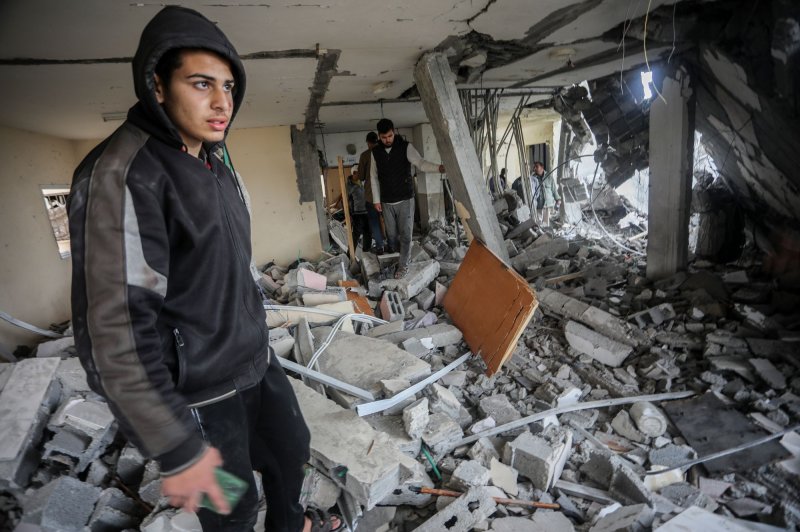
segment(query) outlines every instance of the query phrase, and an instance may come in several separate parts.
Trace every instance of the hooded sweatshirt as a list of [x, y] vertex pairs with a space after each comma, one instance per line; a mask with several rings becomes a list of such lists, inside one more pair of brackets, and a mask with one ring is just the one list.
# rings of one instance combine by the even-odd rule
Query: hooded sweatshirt
[[245, 86], [244, 69], [233, 46], [215, 25], [195, 11], [179, 7], [165, 7], [145, 28], [132, 65], [138, 103], [131, 108], [125, 123], [87, 156], [75, 172], [68, 205], [73, 263], [72, 298], [73, 324], [77, 349], [91, 388], [106, 398], [122, 432], [147, 456], [159, 460], [163, 476], [180, 472], [200, 458], [205, 447], [189, 408], [220, 400], [256, 384], [266, 372], [269, 354], [267, 329], [261, 299], [251, 273], [250, 221], [242, 183], [226, 163], [224, 143], [204, 145], [205, 161], [188, 154], [178, 131], [155, 98], [154, 70], [163, 53], [174, 48], [198, 48], [213, 51], [229, 61], [235, 80], [233, 116], [241, 105]]

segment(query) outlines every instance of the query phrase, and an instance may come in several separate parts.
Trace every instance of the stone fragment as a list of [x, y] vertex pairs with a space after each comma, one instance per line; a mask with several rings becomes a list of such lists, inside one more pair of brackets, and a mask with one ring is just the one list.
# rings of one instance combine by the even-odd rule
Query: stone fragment
[[412, 438], [417, 438], [421, 437], [427, 426], [430, 420], [429, 409], [429, 403], [427, 398], [422, 398], [405, 408], [402, 415], [406, 433]]
[[493, 459], [499, 460], [500, 456], [496, 449], [489, 439], [484, 436], [476, 441], [467, 453], [469, 457], [479, 462], [485, 467], [489, 468]]
[[442, 413], [447, 415], [458, 422], [461, 417], [461, 410], [464, 408], [459, 401], [451, 391], [437, 383], [434, 383], [424, 391], [429, 398], [430, 402], [430, 411], [433, 413]]
[[581, 353], [585, 354], [602, 363], [614, 367], [620, 367], [624, 361], [632, 352], [632, 348], [628, 345], [623, 344], [596, 332], [574, 321], [569, 321], [565, 328], [565, 337], [572, 348]]
[[492, 417], [495, 421], [497, 425], [503, 425], [522, 418], [522, 416], [515, 406], [513, 405], [505, 394], [498, 394], [482, 398], [479, 403], [479, 412], [485, 417]]
[[636, 429], [627, 411], [621, 409], [611, 422], [611, 425], [618, 434], [634, 442], [641, 443], [645, 441], [646, 437]]
[[489, 471], [490, 473], [492, 484], [502, 489], [503, 491], [512, 496], [516, 496], [519, 492], [517, 483], [518, 473], [515, 469], [505, 464], [494, 458], [491, 458]]
[[772, 388], [776, 390], [781, 390], [785, 389], [787, 385], [785, 377], [768, 359], [760, 358], [751, 358], [749, 361], [759, 376]]
[[654, 518], [653, 510], [645, 504], [639, 504], [635, 505], [622, 507], [611, 513], [602, 517], [590, 530], [590, 532], [642, 532], [650, 529]]
[[101, 532], [134, 528], [138, 526], [140, 520], [138, 516], [141, 511], [133, 500], [124, 494], [121, 490], [111, 487], [102, 491], [96, 504], [95, 509], [88, 521], [88, 529], [94, 532]]
[[537, 244], [537, 240], [532, 244], [523, 250], [516, 256], [511, 261], [512, 266], [519, 272], [524, 274], [528, 265], [542, 262], [548, 258], [556, 257], [569, 251], [569, 244], [565, 239], [557, 238], [547, 242]]
[[78, 532], [82, 531], [94, 509], [101, 492], [99, 488], [67, 476], [62, 476], [55, 479], [36, 491], [25, 500], [22, 522], [38, 525], [43, 532]]
[[458, 491], [466, 491], [473, 487], [486, 486], [489, 482], [491, 478], [489, 470], [475, 460], [463, 460], [456, 468], [453, 472], [449, 482], [449, 486]]
[[635, 321], [641, 328], [645, 329], [652, 326], [658, 326], [667, 321], [678, 316], [670, 303], [664, 303], [659, 305], [634, 314], [629, 317], [629, 320]]
[[491, 491], [486, 487], [480, 487], [471, 489], [414, 530], [414, 532], [440, 532], [444, 530], [451, 532], [469, 532], [475, 525], [494, 513], [496, 504], [491, 495]]
[[451, 449], [463, 436], [463, 432], [459, 424], [446, 414], [440, 413], [435, 413], [430, 416], [429, 422], [425, 430], [421, 436], [423, 441], [432, 450], [435, 455], [441, 455]]
[[129, 486], [138, 485], [141, 481], [145, 466], [146, 460], [139, 450], [128, 442], [121, 452], [116, 467], [117, 474], [124, 483]]
[[334, 506], [342, 493], [341, 487], [314, 468], [307, 467], [301, 492], [301, 503], [305, 506], [311, 506], [322, 509], [327, 509]]

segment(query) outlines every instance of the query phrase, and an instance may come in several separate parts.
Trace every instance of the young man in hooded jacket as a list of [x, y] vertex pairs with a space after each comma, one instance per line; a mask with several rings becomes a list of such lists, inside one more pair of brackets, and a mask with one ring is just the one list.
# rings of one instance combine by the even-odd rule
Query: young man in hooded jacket
[[[130, 110], [126, 122], [88, 155], [76, 170], [68, 207], [73, 261], [73, 322], [78, 351], [92, 389], [105, 397], [124, 434], [140, 450], [160, 463], [163, 491], [173, 505], [197, 512], [204, 530], [251, 530], [257, 517], [257, 491], [252, 470], [261, 471], [267, 503], [266, 529], [296, 532], [310, 527], [299, 501], [304, 465], [309, 457], [309, 434], [289, 381], [269, 348], [263, 305], [251, 272], [250, 222], [245, 188], [232, 166], [224, 143], [229, 126], [242, 102], [246, 81], [244, 68], [232, 44], [215, 25], [196, 11], [174, 6], [164, 8], [145, 27], [132, 65], [137, 102]], [[248, 490], [234, 509], [229, 508], [214, 475], [218, 466], [248, 482]], [[197, 508], [204, 492], [221, 512]]]

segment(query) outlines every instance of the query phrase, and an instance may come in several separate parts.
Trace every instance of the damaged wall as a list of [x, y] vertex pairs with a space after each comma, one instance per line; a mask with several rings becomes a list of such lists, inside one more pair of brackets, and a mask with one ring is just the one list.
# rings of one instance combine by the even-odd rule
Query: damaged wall
[[[41, 194], [40, 185], [65, 185], [71, 183], [73, 171], [77, 163], [73, 142], [66, 140], [4, 127], [0, 127], [0, 159], [4, 160], [0, 180], [0, 271], [0, 309], [19, 319], [46, 329], [50, 323], [66, 321], [70, 316], [69, 300], [70, 290], [71, 259], [61, 259]], [[0, 342], [12, 352], [18, 344], [29, 344], [36, 336], [0, 320]]]

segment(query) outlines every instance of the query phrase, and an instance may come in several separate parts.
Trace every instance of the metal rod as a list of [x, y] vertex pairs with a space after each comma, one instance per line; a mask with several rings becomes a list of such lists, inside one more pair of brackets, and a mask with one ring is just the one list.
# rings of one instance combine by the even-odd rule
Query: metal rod
[[282, 367], [302, 375], [310, 379], [352, 395], [360, 399], [367, 401], [374, 401], [374, 396], [370, 392], [311, 369], [284, 358], [278, 356], [278, 360]]
[[382, 411], [401, 403], [409, 397], [415, 394], [430, 384], [438, 380], [465, 362], [473, 353], [468, 352], [463, 355], [445, 367], [421, 381], [390, 398], [359, 405], [356, 406], [356, 410], [359, 416], [364, 416]]

